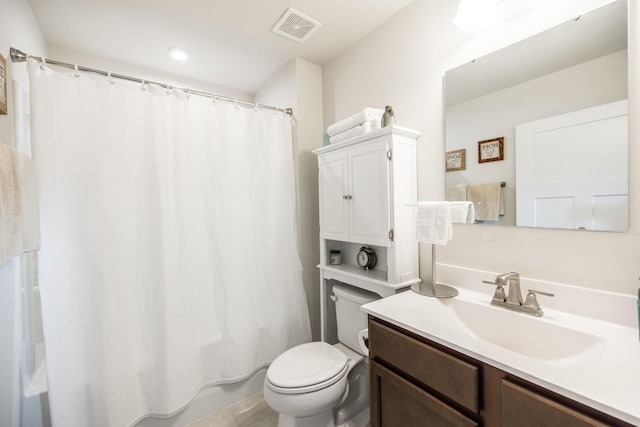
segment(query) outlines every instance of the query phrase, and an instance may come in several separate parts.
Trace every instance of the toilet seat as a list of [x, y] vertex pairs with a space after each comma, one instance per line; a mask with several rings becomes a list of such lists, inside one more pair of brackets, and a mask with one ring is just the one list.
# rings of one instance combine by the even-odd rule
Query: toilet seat
[[308, 393], [326, 388], [336, 383], [346, 375], [349, 369], [349, 358], [342, 352], [331, 345], [324, 342], [312, 342], [297, 346], [285, 352], [274, 361], [269, 368], [266, 375], [266, 386], [277, 393], [288, 394], [297, 394]]

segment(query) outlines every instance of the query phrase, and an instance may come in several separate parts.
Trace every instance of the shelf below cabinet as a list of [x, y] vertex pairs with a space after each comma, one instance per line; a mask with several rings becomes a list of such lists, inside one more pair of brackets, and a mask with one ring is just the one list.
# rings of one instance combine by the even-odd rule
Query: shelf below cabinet
[[353, 285], [377, 293], [382, 296], [389, 296], [394, 294], [399, 290], [407, 287], [414, 283], [420, 283], [420, 278], [410, 280], [396, 284], [392, 284], [387, 281], [387, 272], [380, 270], [366, 270], [354, 264], [343, 263], [339, 265], [320, 265], [316, 266], [323, 272], [323, 278], [326, 280], [335, 280]]

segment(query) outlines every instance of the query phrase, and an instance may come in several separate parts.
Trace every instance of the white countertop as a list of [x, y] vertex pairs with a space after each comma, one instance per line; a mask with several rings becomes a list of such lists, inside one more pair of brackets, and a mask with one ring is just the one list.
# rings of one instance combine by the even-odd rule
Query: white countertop
[[[438, 281], [454, 285], [459, 291], [458, 300], [430, 298], [408, 291], [364, 305], [362, 309], [367, 313], [536, 384], [634, 425], [640, 425], [640, 346], [637, 319], [637, 306], [635, 297], [537, 281], [523, 278], [522, 290], [525, 295], [527, 289], [533, 288], [556, 293], [555, 301], [540, 295], [539, 302], [545, 313], [541, 319], [490, 305], [493, 290], [491, 286], [478, 284], [485, 280], [494, 280], [491, 273], [438, 265]], [[527, 326], [515, 331], [519, 322], [545, 322], [541, 326], [557, 325], [597, 337], [598, 342], [583, 353], [562, 357], [530, 357], [477, 337], [464, 323], [454, 309], [455, 303], [458, 310], [468, 303], [477, 304], [499, 313], [484, 310], [484, 314], [506, 316], [501, 332], [515, 340], [527, 340]], [[597, 307], [598, 313], [588, 317], [580, 312]], [[577, 307], [561, 311], [563, 303], [570, 308], [572, 300]]]

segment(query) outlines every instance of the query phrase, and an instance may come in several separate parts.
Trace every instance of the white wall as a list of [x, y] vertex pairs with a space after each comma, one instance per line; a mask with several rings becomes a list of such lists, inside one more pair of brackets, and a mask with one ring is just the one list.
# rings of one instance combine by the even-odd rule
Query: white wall
[[301, 59], [296, 58], [280, 70], [256, 95], [256, 101], [261, 103], [293, 108], [296, 124], [294, 128], [294, 151], [297, 175], [298, 223], [299, 251], [303, 269], [303, 279], [310, 315], [313, 339], [320, 340], [320, 330], [319, 273], [317, 267], [319, 256], [319, 236], [317, 163], [316, 156], [310, 152], [322, 144], [323, 125], [322, 114], [322, 71], [320, 66]]
[[[21, 339], [19, 327], [20, 321], [19, 262], [12, 260], [0, 267], [0, 350], [0, 398], [0, 426], [18, 426], [20, 417], [20, 388], [19, 384], [20, 348]], [[35, 54], [46, 54], [46, 47], [41, 33], [30, 8], [26, 0], [0, 0], [0, 53], [7, 59], [8, 81], [12, 79], [11, 61], [9, 57], [10, 46], [23, 50], [28, 49]], [[0, 143], [15, 147], [13, 124], [13, 93], [11, 84], [8, 83], [8, 115], [0, 115]]]
[[[551, 1], [537, 9], [535, 14], [526, 16], [505, 26], [494, 28], [495, 33], [479, 36], [469, 36], [452, 24], [457, 5], [457, 1], [416, 0], [410, 5], [323, 69], [324, 105], [324, 126], [356, 112], [365, 106], [394, 105], [398, 125], [420, 130], [421, 134], [418, 144], [418, 196], [420, 200], [440, 200], [444, 198], [444, 184], [443, 77], [446, 70], [524, 38], [609, 2], [605, 0], [573, 0]], [[640, 237], [639, 232], [640, 180], [632, 165], [630, 169], [631, 216], [631, 233], [604, 233], [533, 229], [484, 225], [455, 225], [453, 241], [438, 251], [438, 262], [492, 271], [519, 271], [522, 276], [631, 294], [635, 294], [639, 286], [640, 264]], [[638, 84], [633, 77], [639, 74], [637, 29], [639, 12], [637, 2], [630, 2], [629, 70], [630, 134], [630, 163], [640, 160], [639, 138]], [[421, 277], [430, 278], [430, 248], [421, 244]]]

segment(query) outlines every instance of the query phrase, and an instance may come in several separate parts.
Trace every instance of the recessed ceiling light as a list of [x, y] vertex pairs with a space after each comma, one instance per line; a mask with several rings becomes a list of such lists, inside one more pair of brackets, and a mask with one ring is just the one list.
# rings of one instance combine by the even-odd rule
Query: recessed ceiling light
[[179, 48], [171, 48], [170, 50], [169, 48], [169, 53], [172, 58], [179, 61], [185, 61], [189, 59], [189, 54], [186, 50]]

